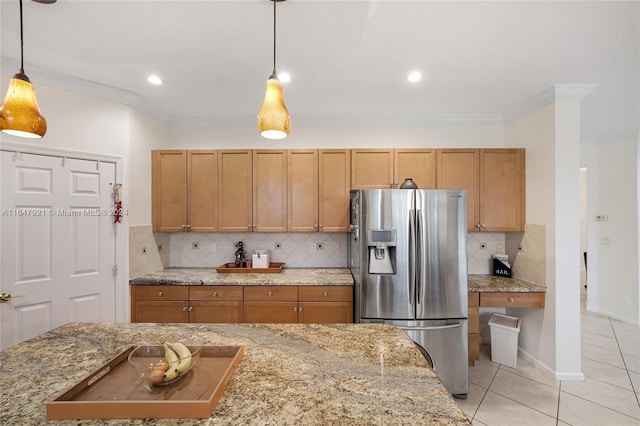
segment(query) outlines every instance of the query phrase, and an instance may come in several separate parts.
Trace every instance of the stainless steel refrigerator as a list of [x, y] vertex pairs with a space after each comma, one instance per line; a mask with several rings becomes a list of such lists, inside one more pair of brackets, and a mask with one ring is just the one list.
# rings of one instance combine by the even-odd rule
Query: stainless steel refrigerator
[[467, 271], [466, 190], [419, 190], [392, 189], [388, 190], [351, 190], [351, 224], [348, 262], [355, 281], [355, 320], [364, 323], [388, 323], [404, 329], [431, 363], [432, 367], [449, 393], [460, 398], [465, 398], [468, 392]]

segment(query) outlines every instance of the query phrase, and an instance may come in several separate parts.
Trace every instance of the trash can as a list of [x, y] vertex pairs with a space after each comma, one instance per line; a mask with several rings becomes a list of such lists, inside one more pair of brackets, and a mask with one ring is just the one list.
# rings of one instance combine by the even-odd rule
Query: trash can
[[521, 322], [519, 318], [495, 313], [493, 313], [489, 322], [491, 334], [491, 353], [492, 361], [514, 368], [516, 368], [517, 355], [518, 349], [518, 339]]

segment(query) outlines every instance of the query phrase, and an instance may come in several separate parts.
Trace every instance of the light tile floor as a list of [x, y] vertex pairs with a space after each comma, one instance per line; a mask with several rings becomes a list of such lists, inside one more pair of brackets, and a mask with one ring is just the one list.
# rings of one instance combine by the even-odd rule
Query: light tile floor
[[581, 330], [582, 344], [582, 370], [586, 377], [584, 382], [556, 381], [519, 356], [515, 369], [491, 361], [490, 345], [481, 345], [480, 359], [470, 370], [468, 399], [456, 400], [474, 425], [501, 426], [506, 425], [557, 425], [592, 426], [627, 425], [640, 426], [640, 327], [621, 322], [603, 315], [585, 311], [586, 296], [583, 288], [582, 295]]

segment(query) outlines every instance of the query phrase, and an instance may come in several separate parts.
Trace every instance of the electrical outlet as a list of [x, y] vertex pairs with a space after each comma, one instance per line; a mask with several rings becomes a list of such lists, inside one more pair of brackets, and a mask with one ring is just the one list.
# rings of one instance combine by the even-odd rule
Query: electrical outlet
[[317, 243], [317, 249], [319, 250], [323, 250], [323, 243]]
[[217, 252], [217, 243], [210, 243], [210, 252], [214, 253]]
[[275, 245], [275, 249], [281, 249], [282, 247], [282, 243], [278, 242], [276, 242]]
[[142, 253], [143, 255], [147, 254], [147, 249], [146, 247], [142, 247]]
[[317, 252], [317, 244], [315, 243], [311, 243], [310, 249], [311, 253], [313, 253]]
[[487, 245], [485, 242], [481, 242], [480, 245], [480, 249], [484, 249], [482, 250], [486, 249]]
[[192, 242], [192, 248], [195, 249], [199, 249], [199, 243], [197, 242]]

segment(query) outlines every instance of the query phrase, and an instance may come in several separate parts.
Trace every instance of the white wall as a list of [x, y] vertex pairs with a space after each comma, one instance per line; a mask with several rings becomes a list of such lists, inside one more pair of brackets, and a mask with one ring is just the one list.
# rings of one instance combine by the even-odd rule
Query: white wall
[[[589, 230], [587, 310], [599, 312], [630, 323], [639, 324], [638, 233], [638, 140], [629, 139], [598, 146], [591, 144], [582, 148], [582, 163], [586, 165], [588, 170], [587, 218]], [[594, 219], [596, 215], [606, 215], [609, 219], [605, 222], [598, 222]], [[603, 242], [607, 238], [609, 243]]]
[[324, 128], [294, 128], [286, 139], [277, 141], [267, 140], [258, 135], [257, 128], [227, 129], [209, 129], [199, 128], [191, 129], [175, 128], [169, 129], [169, 141], [167, 147], [175, 149], [208, 149], [261, 148], [265, 149], [278, 148], [354, 148], [377, 147], [391, 148], [430, 147], [440, 148], [449, 147], [474, 147], [499, 148], [504, 147], [504, 134], [502, 126], [470, 126], [450, 126], [415, 128], [411, 127], [389, 128], [346, 128], [342, 127]]
[[547, 287], [545, 309], [521, 309], [512, 313], [523, 319], [519, 339], [519, 345], [522, 351], [539, 362], [542, 367], [551, 372], [555, 371], [556, 335], [555, 327], [556, 323], [555, 240], [555, 168], [555, 104], [550, 104], [505, 125], [505, 138], [508, 144], [526, 148], [526, 185], [527, 189], [526, 206], [526, 217], [529, 224], [543, 225], [545, 229], [546, 278], [544, 283]]

